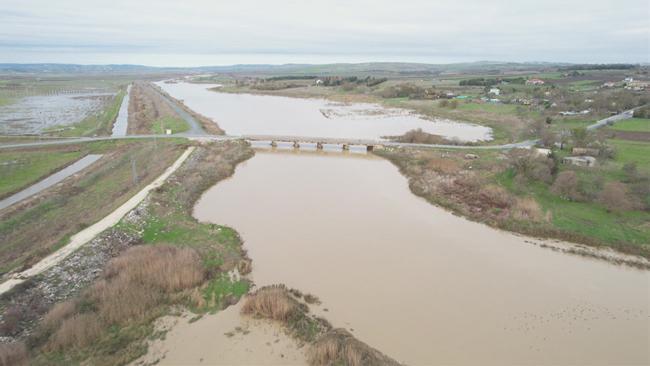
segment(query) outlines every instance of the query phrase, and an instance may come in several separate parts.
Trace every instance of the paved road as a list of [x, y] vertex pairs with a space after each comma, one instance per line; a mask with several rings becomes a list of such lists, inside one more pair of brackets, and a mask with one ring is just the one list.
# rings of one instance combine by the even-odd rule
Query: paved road
[[[271, 140], [282, 141], [301, 141], [301, 139], [306, 139], [303, 141], [314, 141], [318, 140], [327, 141], [334, 143], [347, 143], [352, 144], [356, 143], [380, 145], [396, 147], [464, 149], [505, 150], [515, 148], [528, 148], [534, 146], [538, 140], [527, 140], [515, 143], [496, 145], [481, 145], [477, 146], [457, 145], [405, 143], [352, 139], [334, 139], [310, 137], [284, 136], [265, 136], [251, 135], [237, 136], [225, 135], [221, 136], [217, 135], [208, 135], [201, 127], [199, 122], [195, 120], [192, 116], [169, 99], [165, 98], [170, 105], [178, 109], [177, 112], [184, 118], [193, 126], [189, 132], [172, 135], [130, 135], [118, 137], [109, 136], [101, 137], [88, 137], [72, 139], [43, 141], [27, 143], [0, 144], [0, 149], [5, 149], [23, 147], [30, 147], [101, 141], [117, 139], [135, 139], [170, 138], [183, 137], [195, 140], [206, 140], [221, 141], [242, 139], [249, 141], [267, 141]], [[590, 130], [596, 129], [617, 121], [632, 118], [634, 109], [600, 120], [586, 128]]]
[[164, 101], [182, 118], [190, 125], [190, 129], [185, 133], [191, 135], [206, 135], [206, 133], [202, 127], [200, 122], [198, 121], [190, 114], [182, 108], [175, 102], [171, 100], [166, 96], [161, 93], [154, 87], [152, 87]]
[[72, 164], [55, 173], [20, 191], [4, 199], [0, 200], [0, 210], [10, 206], [22, 200], [40, 192], [62, 181], [66, 178], [82, 170], [101, 158], [102, 154], [90, 154], [78, 160]]
[[600, 120], [593, 124], [588, 126], [587, 129], [590, 130], [597, 129], [604, 126], [614, 123], [621, 120], [628, 119], [632, 118], [633, 116], [634, 110], [637, 108], [633, 108], [635, 109], [628, 110], [616, 115]]

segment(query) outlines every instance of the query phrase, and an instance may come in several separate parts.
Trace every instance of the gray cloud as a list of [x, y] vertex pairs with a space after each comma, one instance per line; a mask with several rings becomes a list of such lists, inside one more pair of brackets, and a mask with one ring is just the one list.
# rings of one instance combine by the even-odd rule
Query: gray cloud
[[149, 0], [131, 1], [62, 0], [54, 4], [48, 0], [3, 0], [0, 4], [0, 62], [67, 62], [102, 63], [122, 57], [125, 62], [165, 65], [183, 65], [239, 63], [264, 62], [266, 53], [274, 63], [299, 62], [370, 61], [374, 60], [436, 62], [484, 60], [596, 62], [649, 62], [650, 42], [649, 6], [647, 0], [628, 0], [621, 2], [606, 0], [496, 0], [490, 1], [468, 0], [348, 0], [275, 0], [253, 1], [194, 0], [190, 1]]

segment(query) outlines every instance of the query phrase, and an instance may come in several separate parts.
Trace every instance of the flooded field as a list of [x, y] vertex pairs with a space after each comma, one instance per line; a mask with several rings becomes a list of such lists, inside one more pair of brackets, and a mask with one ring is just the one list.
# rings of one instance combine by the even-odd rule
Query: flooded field
[[[360, 339], [390, 356], [408, 364], [646, 364], [650, 363], [648, 326], [650, 275], [646, 272], [587, 258], [559, 253], [527, 243], [531, 239], [496, 230], [453, 215], [411, 194], [406, 180], [392, 164], [372, 155], [323, 152], [259, 151], [255, 157], [239, 166], [234, 176], [207, 191], [195, 207], [195, 215], [199, 220], [229, 225], [240, 231], [253, 264], [252, 278], [258, 286], [281, 283], [318, 295], [323, 303], [311, 309], [330, 320], [334, 326], [347, 328]], [[219, 353], [218, 346], [210, 337], [201, 337], [186, 345], [174, 342], [169, 357], [198, 347]], [[178, 340], [182, 330], [168, 336]], [[199, 328], [201, 322], [214, 320], [200, 320], [191, 325]]]
[[0, 134], [34, 134], [53, 126], [66, 125], [71, 125], [79, 122], [89, 115], [100, 111], [105, 102], [111, 98], [114, 94], [102, 93], [78, 93], [76, 94], [60, 94], [25, 97], [12, 104], [0, 106]]
[[303, 99], [273, 96], [221, 93], [207, 90], [215, 85], [183, 83], [168, 83], [161, 82], [157, 84], [174, 97], [182, 100], [189, 108], [214, 120], [230, 135], [255, 135], [306, 136], [338, 138], [379, 139], [384, 136], [400, 135], [410, 130], [421, 128], [425, 132], [463, 141], [491, 140], [491, 129], [487, 127], [441, 119], [430, 120], [402, 109], [387, 109], [375, 104], [363, 103], [348, 104], [336, 103], [320, 99]]

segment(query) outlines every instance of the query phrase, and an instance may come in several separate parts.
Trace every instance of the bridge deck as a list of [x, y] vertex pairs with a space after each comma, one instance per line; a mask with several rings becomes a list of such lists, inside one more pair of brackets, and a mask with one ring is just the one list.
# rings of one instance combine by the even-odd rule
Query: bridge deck
[[385, 141], [366, 139], [338, 138], [317, 137], [295, 136], [284, 136], [262, 135], [244, 135], [239, 137], [249, 141], [270, 141], [287, 142], [310, 143], [337, 144], [360, 145], [380, 145], [385, 143]]

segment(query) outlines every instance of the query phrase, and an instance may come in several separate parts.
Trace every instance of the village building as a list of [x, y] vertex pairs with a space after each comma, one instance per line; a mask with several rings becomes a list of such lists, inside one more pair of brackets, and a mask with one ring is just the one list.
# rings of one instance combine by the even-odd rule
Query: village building
[[581, 111], [563, 111], [559, 113], [560, 115], [565, 116], [566, 116], [585, 115], [590, 113], [590, 110], [585, 110]]
[[565, 164], [569, 164], [579, 166], [587, 167], [591, 167], [595, 166], [597, 162], [595, 157], [589, 156], [569, 156], [571, 157], [567, 157], [563, 158], [562, 162]]
[[650, 87], [650, 83], [646, 82], [638, 81], [634, 81], [626, 83], [625, 89], [636, 91], [642, 91], [647, 89]]
[[574, 147], [572, 150], [572, 154], [577, 155], [581, 155], [598, 156], [599, 154], [599, 150], [597, 149], [592, 148]]
[[531, 79], [526, 80], [526, 85], [542, 85], [546, 83], [543, 80], [535, 78]]
[[533, 151], [535, 154], [535, 155], [543, 157], [548, 157], [551, 155], [552, 151], [551, 149], [545, 148], [534, 148]]

